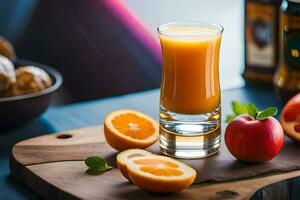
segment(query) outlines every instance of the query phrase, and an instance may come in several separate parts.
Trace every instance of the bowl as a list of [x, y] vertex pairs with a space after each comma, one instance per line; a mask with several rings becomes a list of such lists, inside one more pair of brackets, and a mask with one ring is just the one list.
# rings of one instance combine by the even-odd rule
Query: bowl
[[19, 59], [14, 62], [15, 68], [22, 66], [33, 66], [38, 67], [46, 71], [52, 79], [53, 83], [50, 87], [46, 89], [36, 93], [29, 94], [17, 96], [0, 98], [0, 129], [5, 129], [17, 127], [34, 119], [43, 113], [49, 106], [51, 99], [52, 94], [61, 86], [62, 82], [62, 78], [61, 74], [54, 69], [46, 65], [26, 60]]

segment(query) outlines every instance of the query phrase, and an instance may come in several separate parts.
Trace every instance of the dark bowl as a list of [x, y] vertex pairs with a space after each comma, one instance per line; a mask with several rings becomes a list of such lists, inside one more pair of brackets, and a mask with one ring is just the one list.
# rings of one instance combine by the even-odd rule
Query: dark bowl
[[46, 89], [39, 92], [25, 95], [10, 97], [0, 98], [0, 129], [4, 129], [13, 128], [20, 125], [32, 120], [44, 112], [48, 107], [50, 103], [52, 94], [61, 86], [62, 82], [62, 78], [61, 74], [52, 68], [43, 64], [38, 63], [25, 60], [18, 59], [14, 64], [16, 68], [23, 66], [35, 66], [44, 69], [48, 73], [51, 78], [53, 82], [52, 86]]

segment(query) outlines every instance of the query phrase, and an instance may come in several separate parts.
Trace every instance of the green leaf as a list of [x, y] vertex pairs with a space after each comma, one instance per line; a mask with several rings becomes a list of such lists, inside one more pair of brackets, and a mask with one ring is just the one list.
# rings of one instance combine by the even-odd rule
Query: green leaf
[[226, 122], [228, 123], [235, 119], [238, 115], [245, 114], [248, 112], [247, 107], [248, 106], [244, 104], [237, 101], [233, 101], [232, 104], [232, 108], [234, 113], [230, 115], [229, 114], [226, 118]]
[[106, 161], [104, 159], [97, 156], [91, 156], [93, 157], [89, 157], [85, 160], [85, 164], [90, 168], [96, 168], [105, 167], [106, 163]]
[[228, 115], [226, 118], [226, 122], [228, 123], [232, 121], [232, 119], [233, 121], [236, 116], [237, 118], [237, 115], [233, 114], [232, 115]]
[[235, 101], [233, 101], [232, 104], [233, 110], [236, 115], [239, 115], [244, 114], [248, 112], [247, 107], [245, 104]]
[[97, 170], [90, 168], [88, 169], [84, 172], [90, 175], [98, 175], [104, 172], [105, 171], [107, 170], [103, 169], [105, 170]]
[[257, 107], [252, 103], [250, 101], [247, 105], [247, 110], [248, 112], [246, 113], [250, 114], [248, 115], [254, 118], [256, 118], [257, 112], [258, 114], [258, 110]]
[[258, 113], [258, 114], [256, 118], [258, 120], [263, 120], [269, 117], [276, 115], [277, 111], [277, 108], [275, 107], [271, 107], [267, 108]]
[[97, 169], [91, 168], [88, 169], [84, 172], [90, 175], [97, 175], [102, 173], [108, 170], [112, 169], [112, 167], [108, 165], [108, 167], [106, 168], [101, 168]]
[[87, 174], [91, 174], [93, 175], [101, 173], [107, 170], [111, 169], [113, 168], [109, 165], [107, 163], [104, 159], [97, 156], [91, 156], [93, 157], [89, 157], [85, 160], [85, 164], [90, 168], [86, 171]]
[[256, 104], [254, 104], [250, 102], [246, 104], [241, 103], [237, 101], [233, 101], [232, 104], [232, 106], [234, 114], [229, 115], [226, 117], [226, 121], [227, 123], [232, 121], [233, 120], [238, 116], [242, 114], [247, 114], [254, 120], [263, 120], [271, 116], [272, 116], [276, 115], [277, 111], [277, 108], [275, 107], [270, 107], [265, 109], [261, 111], [259, 111], [255, 105]]

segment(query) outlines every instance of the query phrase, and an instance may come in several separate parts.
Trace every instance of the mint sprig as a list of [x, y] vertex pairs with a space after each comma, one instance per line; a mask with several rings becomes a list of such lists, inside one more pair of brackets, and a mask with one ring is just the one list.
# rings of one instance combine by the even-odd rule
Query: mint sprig
[[248, 109], [247, 111], [247, 106], [245, 104], [235, 101], [232, 102], [232, 106], [234, 113], [234, 114], [239, 115], [247, 113]]
[[275, 107], [269, 107], [264, 109], [260, 111], [258, 109], [252, 102], [247, 103], [249, 104], [245, 104], [235, 101], [233, 101], [232, 104], [233, 111], [234, 113], [230, 115], [227, 116], [226, 121], [228, 123], [235, 119], [238, 116], [242, 114], [247, 114], [254, 120], [263, 120], [268, 118], [277, 114], [277, 108]]
[[255, 119], [259, 120], [263, 120], [269, 117], [269, 116], [273, 116], [277, 114], [277, 108], [275, 107], [270, 107], [263, 110], [264, 111], [258, 112], [258, 113]]
[[258, 112], [258, 110], [254, 103], [249, 102], [246, 106], [247, 110], [247, 112], [249, 115], [250, 116], [254, 118], [255, 118]]
[[108, 170], [112, 169], [112, 168], [103, 158], [96, 156], [91, 156], [93, 157], [88, 157], [85, 161], [85, 163], [89, 168], [84, 172], [90, 175], [96, 175]]

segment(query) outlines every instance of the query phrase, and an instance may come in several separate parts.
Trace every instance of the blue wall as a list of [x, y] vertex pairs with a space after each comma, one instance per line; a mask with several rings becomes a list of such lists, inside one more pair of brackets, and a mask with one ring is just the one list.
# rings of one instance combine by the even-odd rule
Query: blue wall
[[19, 38], [23, 32], [24, 29], [30, 19], [31, 16], [37, 4], [37, 0], [1, 0], [0, 3], [0, 34], [9, 40], [13, 43], [15, 43]]

